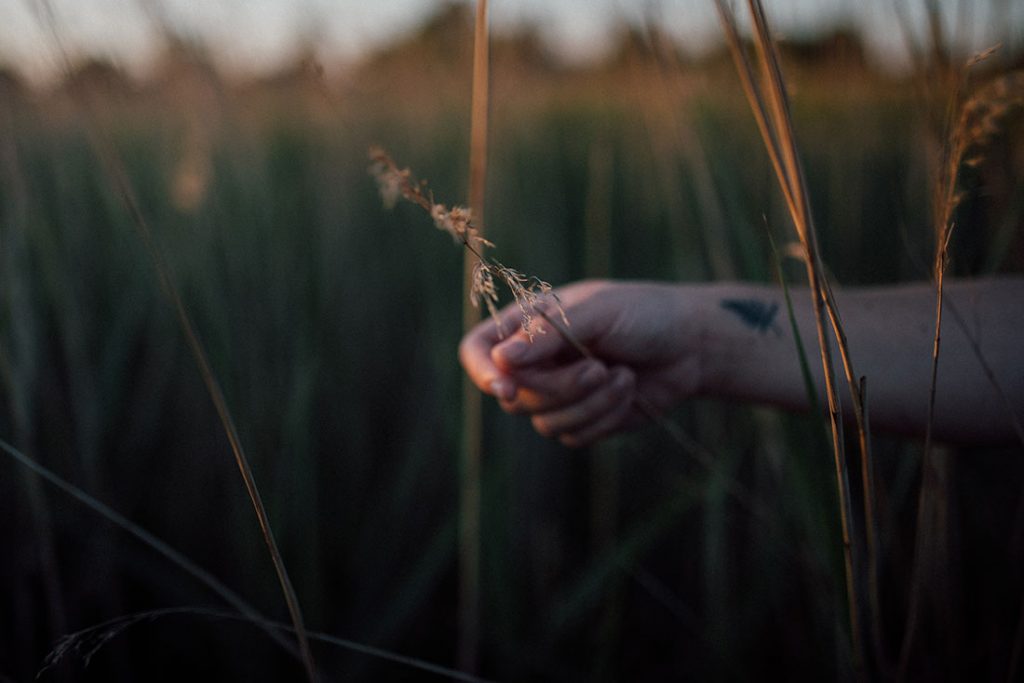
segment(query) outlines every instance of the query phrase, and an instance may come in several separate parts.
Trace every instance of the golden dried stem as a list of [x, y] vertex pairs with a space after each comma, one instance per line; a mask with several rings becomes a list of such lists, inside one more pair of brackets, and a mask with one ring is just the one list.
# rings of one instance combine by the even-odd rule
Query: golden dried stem
[[874, 568], [876, 558], [873, 515], [872, 466], [859, 379], [853, 369], [846, 340], [832, 293], [823, 269], [803, 172], [797, 151], [789, 106], [776, 48], [768, 29], [767, 20], [760, 0], [748, 0], [748, 6], [753, 19], [756, 45], [762, 69], [763, 88], [754, 77], [754, 70], [743, 48], [733, 12], [724, 0], [715, 1], [739, 75], [778, 179], [796, 231], [804, 249], [808, 281], [811, 292], [829, 410], [846, 572], [846, 582], [855, 667], [859, 669], [865, 660], [861, 634], [860, 603], [858, 595], [857, 567], [851, 530], [853, 516], [849, 485], [847, 459], [843, 446], [841, 410], [834, 377], [830, 341], [826, 332], [826, 324], [830, 324], [836, 339], [853, 402], [864, 470], [865, 504], [870, 564]]
[[[463, 417], [460, 495], [458, 633], [456, 660], [461, 671], [473, 673], [478, 669], [480, 635], [480, 572], [482, 421], [482, 397], [468, 377], [463, 377]], [[489, 92], [489, 45], [487, 0], [478, 0], [475, 16], [471, 110], [469, 204], [472, 210], [479, 235], [483, 237], [487, 159]], [[480, 321], [481, 309], [471, 304], [475, 270], [480, 258], [471, 247], [464, 251], [464, 266], [463, 329], [468, 332]]]

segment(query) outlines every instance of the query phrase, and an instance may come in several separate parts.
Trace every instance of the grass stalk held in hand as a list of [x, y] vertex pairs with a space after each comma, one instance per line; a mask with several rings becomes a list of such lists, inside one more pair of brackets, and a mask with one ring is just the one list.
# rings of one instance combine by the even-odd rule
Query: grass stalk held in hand
[[400, 168], [384, 149], [372, 147], [369, 154], [371, 161], [370, 172], [375, 178], [386, 207], [391, 208], [400, 198], [419, 206], [429, 213], [438, 229], [449, 234], [457, 244], [461, 244], [472, 257], [472, 277], [468, 300], [474, 306], [486, 305], [502, 336], [507, 333], [499, 319], [497, 305], [499, 301], [497, 282], [502, 282], [508, 289], [520, 310], [522, 330], [532, 339], [533, 335], [546, 332], [543, 327], [535, 323], [537, 317], [542, 317], [543, 304], [552, 304], [558, 311], [564, 323], [569, 325], [550, 283], [533, 276], [528, 276], [486, 255], [486, 249], [494, 247], [493, 243], [484, 238], [477, 227], [471, 210], [460, 206], [449, 207], [435, 202], [425, 182], [416, 180], [408, 168]]
[[[599, 360], [571, 331], [570, 323], [549, 283], [532, 276], [528, 276], [485, 255], [485, 249], [495, 246], [480, 235], [469, 209], [457, 206], [451, 208], [435, 202], [425, 182], [416, 180], [409, 169], [399, 167], [384, 150], [376, 147], [370, 149], [371, 173], [376, 179], [386, 206], [392, 206], [400, 198], [419, 206], [431, 214], [438, 229], [448, 233], [475, 258], [474, 277], [469, 298], [473, 305], [486, 305], [500, 333], [505, 334], [497, 309], [499, 299], [497, 282], [502, 282], [509, 290], [520, 310], [522, 330], [532, 339], [533, 335], [546, 333], [547, 329], [538, 319], [556, 332], [584, 358]], [[710, 451], [688, 435], [641, 393], [634, 397], [635, 409], [661, 428], [692, 457], [709, 472], [717, 471], [719, 462]], [[741, 483], [727, 479], [726, 491], [747, 510], [765, 519], [772, 518]]]

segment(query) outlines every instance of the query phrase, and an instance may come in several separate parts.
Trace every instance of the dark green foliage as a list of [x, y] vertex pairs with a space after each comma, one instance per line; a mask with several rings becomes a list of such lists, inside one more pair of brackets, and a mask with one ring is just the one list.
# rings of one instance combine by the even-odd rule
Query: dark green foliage
[[[444, 203], [461, 203], [466, 182], [466, 119], [442, 107], [425, 116], [368, 108], [335, 109], [327, 122], [303, 111], [255, 117], [225, 105], [220, 127], [210, 124], [206, 191], [194, 207], [175, 206], [173, 186], [186, 142], [175, 113], [112, 126], [116, 145], [209, 354], [250, 457], [310, 627], [445, 664], [454, 657], [460, 309], [462, 253], [413, 206], [384, 211], [366, 170], [367, 145], [378, 141], [423, 177]], [[814, 418], [700, 401], [679, 408], [679, 424], [714, 453], [718, 467], [709, 474], [653, 427], [616, 439], [595, 452], [566, 452], [487, 404], [483, 526], [483, 673], [507, 680], [634, 680], [674, 678], [833, 677], [848, 666], [842, 631], [842, 581], [828, 447]], [[1, 134], [13, 141], [0, 184], [2, 271], [0, 293], [0, 434], [209, 568], [271, 616], [285, 616], [277, 585], [222, 433], [151, 264], [78, 123], [9, 117]], [[495, 117], [487, 230], [502, 261], [557, 284], [587, 275], [585, 218], [591, 186], [590, 153], [599, 144], [610, 153], [610, 275], [622, 278], [707, 279], [712, 251], [745, 279], [773, 281], [775, 268], [764, 230], [765, 216], [775, 236], [790, 230], [748, 111], [739, 101], [707, 95], [679, 107], [703, 149], [703, 166], [665, 142], [671, 133], [645, 126], [639, 104], [626, 98], [529, 108]], [[197, 583], [49, 490], [34, 491], [14, 464], [2, 460], [0, 471], [0, 676], [29, 679], [63, 626], [72, 630], [135, 610], [216, 603]], [[918, 277], [914, 261], [928, 262], [928, 212], [908, 117], [884, 95], [849, 110], [819, 100], [795, 112], [827, 263], [842, 283], [878, 283]], [[254, 628], [182, 618], [129, 629], [97, 654], [88, 673], [66, 666], [74, 680], [288, 679], [302, 671]], [[905, 466], [915, 448], [900, 443], [879, 457], [888, 480], [884, 516], [899, 517], [912, 498]], [[371, 680], [407, 673], [371, 658], [316, 646], [323, 672]], [[708, 210], [692, 185], [699, 172], [710, 179], [727, 234], [707, 236]], [[747, 486], [770, 516], [754, 516], [726, 494], [729, 479]], [[590, 487], [599, 456], [615, 482], [614, 500]], [[612, 510], [613, 538], [603, 545], [593, 529], [598, 510]], [[56, 558], [46, 559], [37, 518], [47, 516]], [[904, 533], [884, 539], [902, 569]], [[57, 594], [47, 595], [44, 566], [52, 560]], [[1007, 520], [1017, 499], [1007, 495], [996, 518]], [[770, 315], [737, 307], [770, 330]], [[1006, 635], [991, 642], [1005, 657]]]

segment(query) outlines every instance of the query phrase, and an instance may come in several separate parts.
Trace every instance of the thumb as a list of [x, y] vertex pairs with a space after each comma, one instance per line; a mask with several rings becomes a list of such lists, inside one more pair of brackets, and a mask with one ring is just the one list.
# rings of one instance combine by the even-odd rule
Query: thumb
[[530, 324], [529, 331], [520, 327], [513, 335], [495, 345], [491, 353], [491, 357], [496, 366], [506, 371], [511, 371], [555, 359], [572, 353], [574, 349], [579, 356], [586, 356], [590, 355], [579, 338], [579, 331], [575, 325], [570, 329], [560, 310], [555, 314], [538, 312]]

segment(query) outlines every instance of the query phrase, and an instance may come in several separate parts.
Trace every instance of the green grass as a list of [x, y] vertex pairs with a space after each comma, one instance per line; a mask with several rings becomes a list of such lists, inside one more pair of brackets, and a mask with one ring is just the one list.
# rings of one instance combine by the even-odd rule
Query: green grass
[[[413, 206], [384, 211], [366, 169], [368, 144], [379, 142], [429, 181], [440, 200], [458, 204], [467, 185], [468, 89], [466, 100], [401, 107], [355, 90], [322, 112], [309, 103], [284, 111], [253, 92], [223, 98], [208, 126], [210, 185], [194, 212], [175, 208], [170, 190], [189, 124], [183, 109], [155, 115], [151, 104], [112, 107], [105, 117], [234, 414], [310, 628], [448, 665], [455, 659], [457, 460], [460, 438], [461, 253]], [[656, 428], [617, 438], [601, 447], [602, 467], [615, 473], [615, 536], [609, 548], [591, 536], [599, 490], [590, 487], [593, 453], [565, 451], [486, 403], [483, 465], [481, 674], [507, 680], [698, 678], [845, 676], [844, 593], [830, 455], [810, 417], [697, 400], [677, 410], [678, 423], [719, 457], [722, 471], [710, 476]], [[279, 590], [222, 432], [144, 250], [87, 144], [80, 122], [35, 104], [42, 112], [11, 110], [1, 131], [15, 152], [0, 178], [0, 369], [0, 436], [182, 551], [268, 615], [285, 620]], [[588, 274], [585, 216], [593, 204], [591, 151], [597, 146], [612, 159], [602, 199], [609, 218], [608, 274], [620, 278], [709, 279], [714, 255], [731, 264], [739, 278], [773, 281], [775, 265], [762, 217], [780, 237], [790, 225], [748, 110], [733, 80], [712, 83], [670, 103], [705, 154], [684, 154], [645, 113], [653, 104], [609, 80], [604, 89], [505, 102], [497, 72], [489, 168], [488, 233], [503, 260], [558, 285]], [[48, 489], [33, 494], [15, 462], [0, 463], [0, 611], [0, 676], [29, 679], [58, 635], [53, 606], [73, 630], [141, 609], [211, 604], [205, 588]], [[930, 229], [924, 164], [905, 97], [880, 84], [856, 101], [805, 84], [794, 111], [826, 262], [842, 284], [918, 279], [913, 260], [928, 262]], [[953, 482], [963, 549], [960, 589], [980, 606], [962, 612], [965, 643], [955, 663], [965, 672], [1008, 654], [1016, 612], [999, 602], [978, 562], [996, 563], [1007, 605], [1020, 603], [1019, 557], [994, 550], [1011, 537], [1021, 464], [1002, 453], [979, 453], [985, 465]], [[65, 664], [73, 679], [171, 679], [203, 673], [227, 679], [299, 676], [302, 669], [255, 629], [196, 618], [133, 627], [99, 651], [87, 673]], [[900, 624], [913, 504], [919, 444], [881, 438], [877, 444], [890, 624]], [[315, 645], [320, 670], [332, 676], [378, 679], [407, 673], [389, 662]], [[723, 476], [741, 481], [774, 515], [766, 521], [749, 514], [727, 496]], [[972, 263], [1012, 263], [1012, 241], [988, 241], [980, 229]], [[56, 556], [58, 592], [49, 599], [38, 571], [46, 533]], [[697, 190], [697, 178], [709, 178], [726, 234], [707, 235], [709, 203]], [[983, 516], [970, 502], [981, 494], [997, 509]], [[42, 507], [49, 515], [49, 532], [34, 526]], [[1001, 483], [989, 476], [995, 462], [1006, 465]]]

